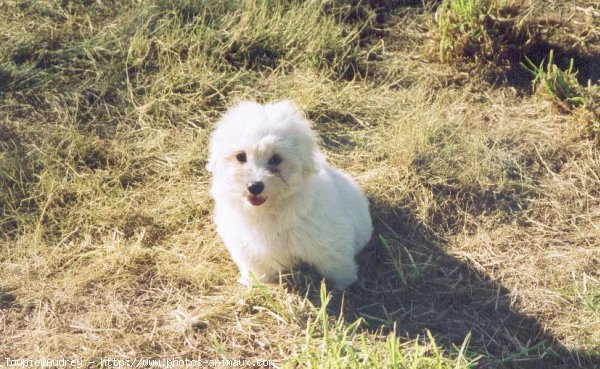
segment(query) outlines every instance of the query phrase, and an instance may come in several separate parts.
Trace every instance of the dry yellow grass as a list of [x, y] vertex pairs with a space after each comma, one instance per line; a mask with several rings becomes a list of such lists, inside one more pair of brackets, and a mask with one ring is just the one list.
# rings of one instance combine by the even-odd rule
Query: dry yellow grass
[[[238, 6], [217, 1], [121, 1], [112, 3], [95, 1], [8, 1], [0, 5], [0, 349], [3, 358], [79, 358], [101, 368], [100, 358], [275, 359], [278, 367], [559, 368], [599, 368], [600, 351], [600, 153], [597, 142], [584, 136], [577, 114], [557, 110], [554, 104], [533, 94], [525, 73], [503, 74], [480, 59], [472, 70], [435, 61], [430, 52], [436, 31], [434, 5], [406, 6], [394, 1], [377, 3], [250, 1]], [[292, 98], [314, 122], [330, 161], [355, 176], [370, 198], [376, 230], [370, 246], [359, 258], [361, 281], [344, 294], [325, 294], [310, 269], [284, 278], [282, 285], [259, 285], [250, 290], [236, 284], [236, 271], [211, 223], [212, 203], [207, 192], [210, 179], [205, 169], [207, 138], [216, 119], [232, 102], [242, 99], [272, 100]], [[575, 36], [581, 42], [579, 49], [581, 66], [594, 89], [600, 76], [589, 61], [600, 62], [596, 46], [600, 11], [596, 3], [583, 1], [558, 3], [577, 19]], [[532, 0], [518, 7], [517, 19], [544, 30], [540, 11], [547, 2]], [[560, 30], [573, 30], [559, 22], [546, 41], [568, 49]], [[490, 84], [490, 73], [506, 79]]]

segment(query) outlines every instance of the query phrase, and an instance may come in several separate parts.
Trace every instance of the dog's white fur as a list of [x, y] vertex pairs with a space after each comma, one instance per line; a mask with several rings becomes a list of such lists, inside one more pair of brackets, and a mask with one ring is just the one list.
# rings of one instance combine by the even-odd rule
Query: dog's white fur
[[[311, 265], [338, 289], [344, 289], [357, 280], [357, 267], [354, 257], [369, 241], [373, 230], [368, 201], [355, 182], [346, 174], [330, 166], [319, 149], [309, 123], [292, 102], [284, 101], [262, 105], [254, 102], [241, 102], [223, 115], [210, 139], [208, 169], [212, 174], [211, 194], [215, 201], [215, 222], [217, 229], [240, 272], [239, 283], [250, 284], [250, 272], [258, 279], [269, 281], [276, 279], [280, 271], [288, 269], [301, 262]], [[264, 182], [264, 191], [257, 196], [250, 195], [247, 188], [249, 182]], [[281, 157], [281, 163], [274, 159], [273, 154]]]

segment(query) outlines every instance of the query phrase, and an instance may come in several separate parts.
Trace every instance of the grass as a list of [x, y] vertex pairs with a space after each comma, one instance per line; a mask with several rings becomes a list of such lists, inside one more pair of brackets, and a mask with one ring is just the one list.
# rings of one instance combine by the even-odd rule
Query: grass
[[583, 89], [579, 84], [577, 80], [576, 75], [573, 69], [573, 59], [571, 59], [568, 69], [565, 72], [553, 63], [554, 52], [551, 49], [546, 67], [542, 65], [537, 66], [527, 59], [529, 65], [523, 65], [534, 77], [533, 81], [534, 89], [538, 94], [547, 96], [559, 102], [564, 102], [570, 108], [576, 107], [586, 104], [586, 99], [583, 94]]
[[597, 286], [599, 281], [597, 281], [585, 274], [584, 274], [581, 288], [578, 294], [582, 304], [590, 310], [595, 313], [600, 313], [600, 291]]
[[543, 98], [547, 98], [565, 111], [575, 111], [582, 122], [582, 130], [587, 137], [594, 139], [598, 137], [600, 125], [600, 114], [598, 110], [598, 87], [589, 85], [587, 88], [580, 85], [577, 79], [577, 73], [574, 69], [574, 59], [570, 59], [568, 68], [564, 71], [554, 64], [554, 53], [551, 49], [545, 68], [542, 62], [538, 67], [530, 60], [526, 57], [527, 63], [521, 65], [534, 76], [532, 83], [534, 92]]
[[[580, 35], [568, 27], [581, 27], [582, 49], [595, 47], [596, 4], [585, 0], [558, 3], [575, 21], [570, 25], [541, 21], [538, 0], [519, 8], [515, 20], [552, 34], [557, 53], [548, 63], [513, 37], [518, 60], [530, 58], [536, 85], [562, 89], [572, 109], [555, 110], [556, 98], [541, 100], [536, 92], [510, 82], [490, 83], [483, 75], [462, 73], [463, 45], [497, 52], [498, 28], [507, 17], [499, 3], [460, 1], [408, 6], [395, 2], [252, 1], [241, 4], [217, 1], [18, 1], [0, 4], [0, 348], [6, 358], [71, 358], [91, 361], [90, 368], [101, 367], [100, 359], [222, 359], [275, 360], [279, 367], [507, 368], [512, 367], [597, 368], [600, 346], [598, 304], [600, 161], [596, 136], [581, 133], [583, 119], [594, 128], [597, 80], [582, 85], [581, 77], [594, 75], [582, 54], [573, 55], [573, 67], [562, 66], [568, 39], [559, 33]], [[310, 269], [283, 278], [280, 285], [257, 284], [250, 290], [236, 284], [236, 270], [214, 230], [206, 162], [206, 142], [216, 119], [237, 99], [273, 100], [292, 98], [313, 122], [329, 161], [353, 175], [369, 195], [376, 231], [369, 248], [359, 256], [360, 282], [344, 293], [328, 292]], [[443, 60], [428, 60], [428, 48], [434, 43]], [[469, 61], [475, 68], [488, 62], [478, 55]]]
[[438, 43], [439, 47], [439, 58], [443, 61], [449, 61], [462, 56], [473, 56], [490, 52], [489, 50], [480, 50], [479, 48], [489, 47], [491, 40], [484, 22], [484, 19], [489, 12], [492, 3], [488, 0], [448, 0], [441, 3], [436, 15], [436, 20], [438, 25], [439, 39]]
[[395, 329], [386, 335], [361, 333], [359, 329], [362, 323], [361, 318], [351, 323], [347, 324], [340, 315], [337, 320], [332, 320], [327, 311], [327, 307], [331, 299], [331, 295], [327, 293], [325, 285], [321, 283], [320, 294], [320, 307], [313, 321], [309, 319], [307, 323], [305, 344], [301, 347], [301, 353], [292, 357], [289, 363], [292, 367], [319, 368], [465, 368], [471, 368], [475, 366], [479, 358], [466, 351], [469, 343], [469, 334], [460, 347], [453, 347], [451, 352], [446, 353], [436, 344], [435, 339], [430, 332], [426, 332], [427, 339], [425, 344], [420, 344], [416, 342], [402, 343], [398, 340]]

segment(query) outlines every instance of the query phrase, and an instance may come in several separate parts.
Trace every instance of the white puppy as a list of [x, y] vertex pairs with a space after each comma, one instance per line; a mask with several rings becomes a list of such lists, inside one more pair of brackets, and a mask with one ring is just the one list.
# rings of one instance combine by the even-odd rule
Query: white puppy
[[218, 231], [240, 271], [240, 283], [250, 284], [250, 272], [258, 279], [271, 281], [277, 278], [280, 270], [286, 270], [301, 262], [311, 265], [338, 289], [344, 289], [357, 280], [357, 267], [354, 257], [368, 243], [373, 230], [368, 201], [355, 182], [346, 174], [331, 167], [317, 146], [310, 124], [289, 100], [263, 105], [252, 102], [242, 102], [226, 112], [211, 135], [207, 168], [212, 174], [211, 194], [215, 201], [215, 223]]

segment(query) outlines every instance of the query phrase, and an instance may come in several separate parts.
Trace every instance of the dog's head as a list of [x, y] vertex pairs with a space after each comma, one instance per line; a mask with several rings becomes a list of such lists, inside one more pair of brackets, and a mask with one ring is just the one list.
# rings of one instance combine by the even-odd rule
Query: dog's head
[[301, 184], [310, 176], [318, 171], [319, 152], [315, 140], [315, 136], [308, 122], [291, 101], [284, 101], [263, 105], [253, 102], [242, 102], [227, 111], [217, 124], [215, 131], [211, 134], [207, 169], [213, 174], [212, 195], [216, 200], [227, 199], [247, 208], [268, 208], [276, 206], [277, 202], [303, 189]]

